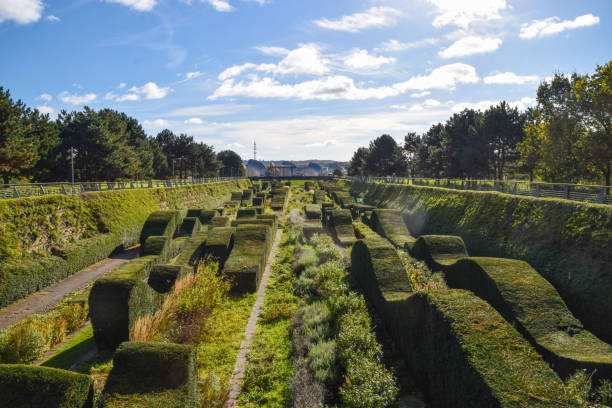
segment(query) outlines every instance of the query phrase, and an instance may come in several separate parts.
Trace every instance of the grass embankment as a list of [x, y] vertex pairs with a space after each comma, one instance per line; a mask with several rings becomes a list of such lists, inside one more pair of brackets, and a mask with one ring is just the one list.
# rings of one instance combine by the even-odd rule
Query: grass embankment
[[80, 329], [87, 322], [88, 309], [87, 296], [91, 288], [90, 284], [87, 288], [73, 293], [68, 296], [48, 313], [31, 315], [19, 323], [0, 331], [0, 363], [21, 363], [30, 364], [40, 359], [49, 349], [65, 340], [66, 336]]
[[605, 341], [612, 342], [612, 327], [609, 323], [609, 317], [612, 313], [612, 276], [609, 272], [612, 261], [612, 206], [583, 203], [557, 199], [540, 199], [490, 192], [465, 191], [405, 185], [345, 183], [352, 186], [354, 193], [361, 194], [368, 203], [401, 210], [406, 216], [413, 235], [428, 234], [445, 234], [462, 236], [471, 255], [478, 256], [511, 258], [525, 261], [552, 283], [575, 316], [580, 319], [586, 328]]
[[0, 308], [5, 306], [35, 291], [48, 286], [106, 257], [118, 247], [131, 245], [137, 242], [146, 218], [154, 211], [162, 209], [176, 209], [194, 207], [215, 207], [226, 199], [232, 189], [248, 187], [248, 180], [201, 185], [135, 190], [122, 190], [85, 193], [74, 196], [53, 195], [4, 200], [0, 201]]

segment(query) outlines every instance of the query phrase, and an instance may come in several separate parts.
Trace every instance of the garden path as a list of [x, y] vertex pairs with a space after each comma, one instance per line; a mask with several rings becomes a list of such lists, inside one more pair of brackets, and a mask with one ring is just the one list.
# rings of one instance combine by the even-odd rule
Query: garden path
[[282, 229], [277, 229], [274, 242], [263, 273], [257, 293], [257, 298], [250, 315], [245, 332], [245, 337], [242, 342], [230, 382], [230, 390], [223, 408], [232, 408], [236, 407], [241, 389], [247, 363], [247, 356], [254, 338], [257, 323], [261, 310], [263, 306], [266, 289], [271, 270], [271, 266], [277, 251], [278, 244], [280, 240]]
[[113, 255], [108, 258], [74, 274], [54, 285], [39, 291], [17, 302], [12, 304], [4, 309], [0, 310], [0, 330], [17, 323], [24, 319], [30, 314], [47, 312], [57, 305], [64, 297], [71, 293], [84, 288], [91, 282], [114, 269], [120, 265], [139, 256], [140, 247], [135, 247]]

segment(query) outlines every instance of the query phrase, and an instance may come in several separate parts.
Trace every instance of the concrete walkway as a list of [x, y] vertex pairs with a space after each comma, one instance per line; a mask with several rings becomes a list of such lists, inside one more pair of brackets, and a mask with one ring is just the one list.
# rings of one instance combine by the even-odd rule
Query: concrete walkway
[[83, 270], [74, 274], [60, 282], [54, 285], [37, 292], [15, 303], [0, 311], [0, 330], [24, 320], [29, 315], [35, 313], [44, 313], [50, 310], [58, 304], [66, 295], [84, 288], [91, 282], [114, 269], [120, 265], [138, 257], [140, 248], [136, 247], [114, 255]]
[[264, 299], [267, 285], [271, 270], [272, 263], [277, 252], [277, 248], [281, 237], [282, 229], [277, 229], [273, 245], [263, 274], [260, 283], [257, 293], [257, 298], [250, 315], [245, 331], [245, 337], [241, 344], [239, 352], [230, 382], [230, 390], [223, 408], [232, 408], [236, 407], [238, 399], [241, 389], [247, 363], [247, 356], [254, 338], [257, 322], [264, 303]]

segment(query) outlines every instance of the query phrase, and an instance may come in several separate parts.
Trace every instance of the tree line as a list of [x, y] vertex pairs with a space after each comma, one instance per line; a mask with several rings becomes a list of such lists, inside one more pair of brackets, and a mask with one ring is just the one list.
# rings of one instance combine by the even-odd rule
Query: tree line
[[598, 66], [593, 74], [556, 75], [549, 81], [544, 81], [537, 87], [537, 105], [522, 112], [503, 101], [485, 110], [466, 109], [451, 116], [446, 122], [432, 125], [427, 132], [420, 134], [412, 132], [405, 135], [403, 145], [399, 145], [390, 135], [383, 135], [370, 142], [369, 146], [357, 148], [348, 167], [348, 175], [393, 176], [476, 179], [522, 176], [552, 182], [597, 182], [610, 186], [612, 167], [612, 60], [605, 65]]
[[44, 182], [49, 181], [66, 181], [71, 179], [71, 149], [75, 150], [74, 161], [75, 182], [158, 179], [223, 176], [238, 176], [246, 174], [240, 156], [231, 150], [215, 153], [213, 146], [194, 140], [193, 136], [182, 134], [177, 135], [168, 129], [163, 130], [154, 136], [147, 135], [140, 123], [136, 119], [111, 109], [96, 110], [86, 107], [81, 111], [61, 111], [56, 120], [51, 120], [48, 114], [42, 114], [36, 109], [29, 108], [21, 100], [13, 101], [9, 91], [0, 87], [0, 175], [5, 185], [11, 180]]

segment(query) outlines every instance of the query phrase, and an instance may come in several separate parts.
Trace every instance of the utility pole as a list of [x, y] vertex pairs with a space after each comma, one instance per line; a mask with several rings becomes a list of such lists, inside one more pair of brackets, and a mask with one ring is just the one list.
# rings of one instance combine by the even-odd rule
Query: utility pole
[[71, 161], [71, 172], [72, 190], [73, 195], [74, 193], [74, 147], [71, 147], [70, 149]]
[[257, 152], [256, 145], [256, 141], [254, 141], [254, 151], [253, 149], [254, 154], [253, 158], [256, 162], [257, 158], [256, 154]]

